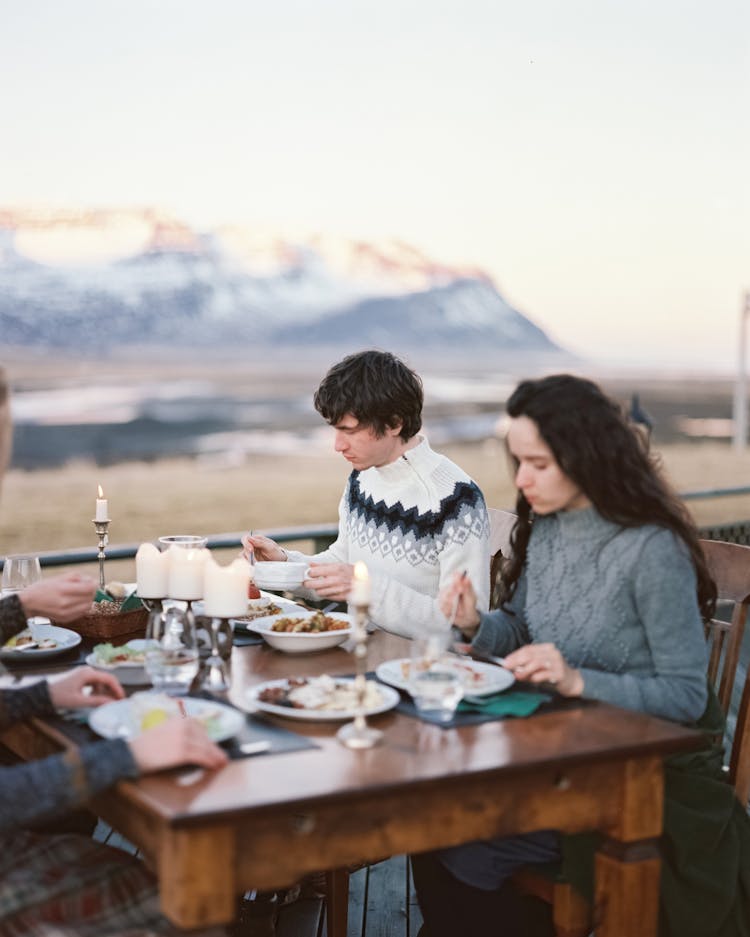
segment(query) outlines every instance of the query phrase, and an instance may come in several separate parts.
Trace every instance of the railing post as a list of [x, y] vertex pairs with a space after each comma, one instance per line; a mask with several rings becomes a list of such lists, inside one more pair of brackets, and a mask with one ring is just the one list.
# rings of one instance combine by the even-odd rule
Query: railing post
[[738, 372], [735, 391], [733, 421], [734, 425], [734, 447], [737, 451], [744, 452], [747, 442], [747, 321], [750, 314], [750, 291], [744, 294], [740, 317], [739, 351], [738, 358]]

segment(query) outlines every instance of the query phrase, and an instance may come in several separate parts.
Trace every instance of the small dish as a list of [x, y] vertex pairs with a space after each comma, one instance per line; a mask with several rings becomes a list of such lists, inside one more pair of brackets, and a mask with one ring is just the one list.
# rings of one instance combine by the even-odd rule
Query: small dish
[[[123, 686], [149, 685], [150, 681], [145, 670], [145, 660], [108, 662], [97, 655], [95, 647], [93, 652], [86, 657], [86, 663], [95, 668], [112, 672]], [[149, 642], [144, 639], [135, 639], [127, 642], [124, 646], [137, 652], [144, 651]]]
[[334, 619], [346, 626], [336, 630], [313, 632], [295, 632], [273, 631], [273, 625], [281, 619], [298, 619], [303, 620], [311, 618], [320, 613], [300, 609], [295, 611], [259, 618], [252, 622], [252, 630], [262, 635], [264, 639], [271, 647], [286, 653], [306, 653], [333, 648], [345, 642], [351, 634], [353, 623], [351, 616], [345, 613], [329, 612], [325, 618]]

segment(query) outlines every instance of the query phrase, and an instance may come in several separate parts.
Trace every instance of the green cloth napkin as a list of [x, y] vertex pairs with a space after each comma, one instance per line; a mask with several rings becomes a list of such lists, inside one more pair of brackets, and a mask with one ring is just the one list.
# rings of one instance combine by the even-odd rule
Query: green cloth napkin
[[[134, 591], [123, 600], [119, 611], [122, 613], [143, 608], [143, 604], [137, 594]], [[113, 602], [112, 596], [98, 588], [94, 598], [94, 602], [106, 601]]]
[[468, 713], [472, 712], [490, 715], [524, 717], [533, 713], [544, 703], [549, 701], [552, 697], [548, 694], [537, 692], [518, 690], [512, 690], [483, 697], [472, 697], [470, 701], [461, 700], [456, 711]]

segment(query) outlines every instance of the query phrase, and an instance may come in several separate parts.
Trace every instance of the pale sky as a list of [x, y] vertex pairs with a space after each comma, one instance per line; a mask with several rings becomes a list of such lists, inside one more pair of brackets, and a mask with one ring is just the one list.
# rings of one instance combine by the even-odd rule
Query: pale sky
[[114, 207], [159, 206], [192, 223], [205, 226], [235, 222], [286, 233], [322, 231], [346, 235], [402, 238], [444, 261], [481, 264], [507, 299], [566, 346], [603, 360], [734, 369], [741, 297], [750, 287], [750, 6], [743, 0], [202, 0], [0, 0], [0, 69], [3, 139], [0, 149], [0, 206]]

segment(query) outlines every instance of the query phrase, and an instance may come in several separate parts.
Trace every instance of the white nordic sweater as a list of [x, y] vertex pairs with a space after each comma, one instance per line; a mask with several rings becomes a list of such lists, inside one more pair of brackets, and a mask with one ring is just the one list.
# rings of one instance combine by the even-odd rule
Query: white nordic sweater
[[339, 536], [329, 549], [312, 557], [289, 550], [289, 560], [350, 563], [365, 561], [372, 581], [371, 619], [384, 629], [412, 638], [428, 627], [448, 627], [437, 601], [438, 591], [450, 581], [454, 573], [466, 571], [476, 590], [480, 611], [489, 608], [489, 520], [483, 496], [477, 485], [453, 462], [432, 450], [425, 439], [390, 464], [351, 473], [339, 507]]

